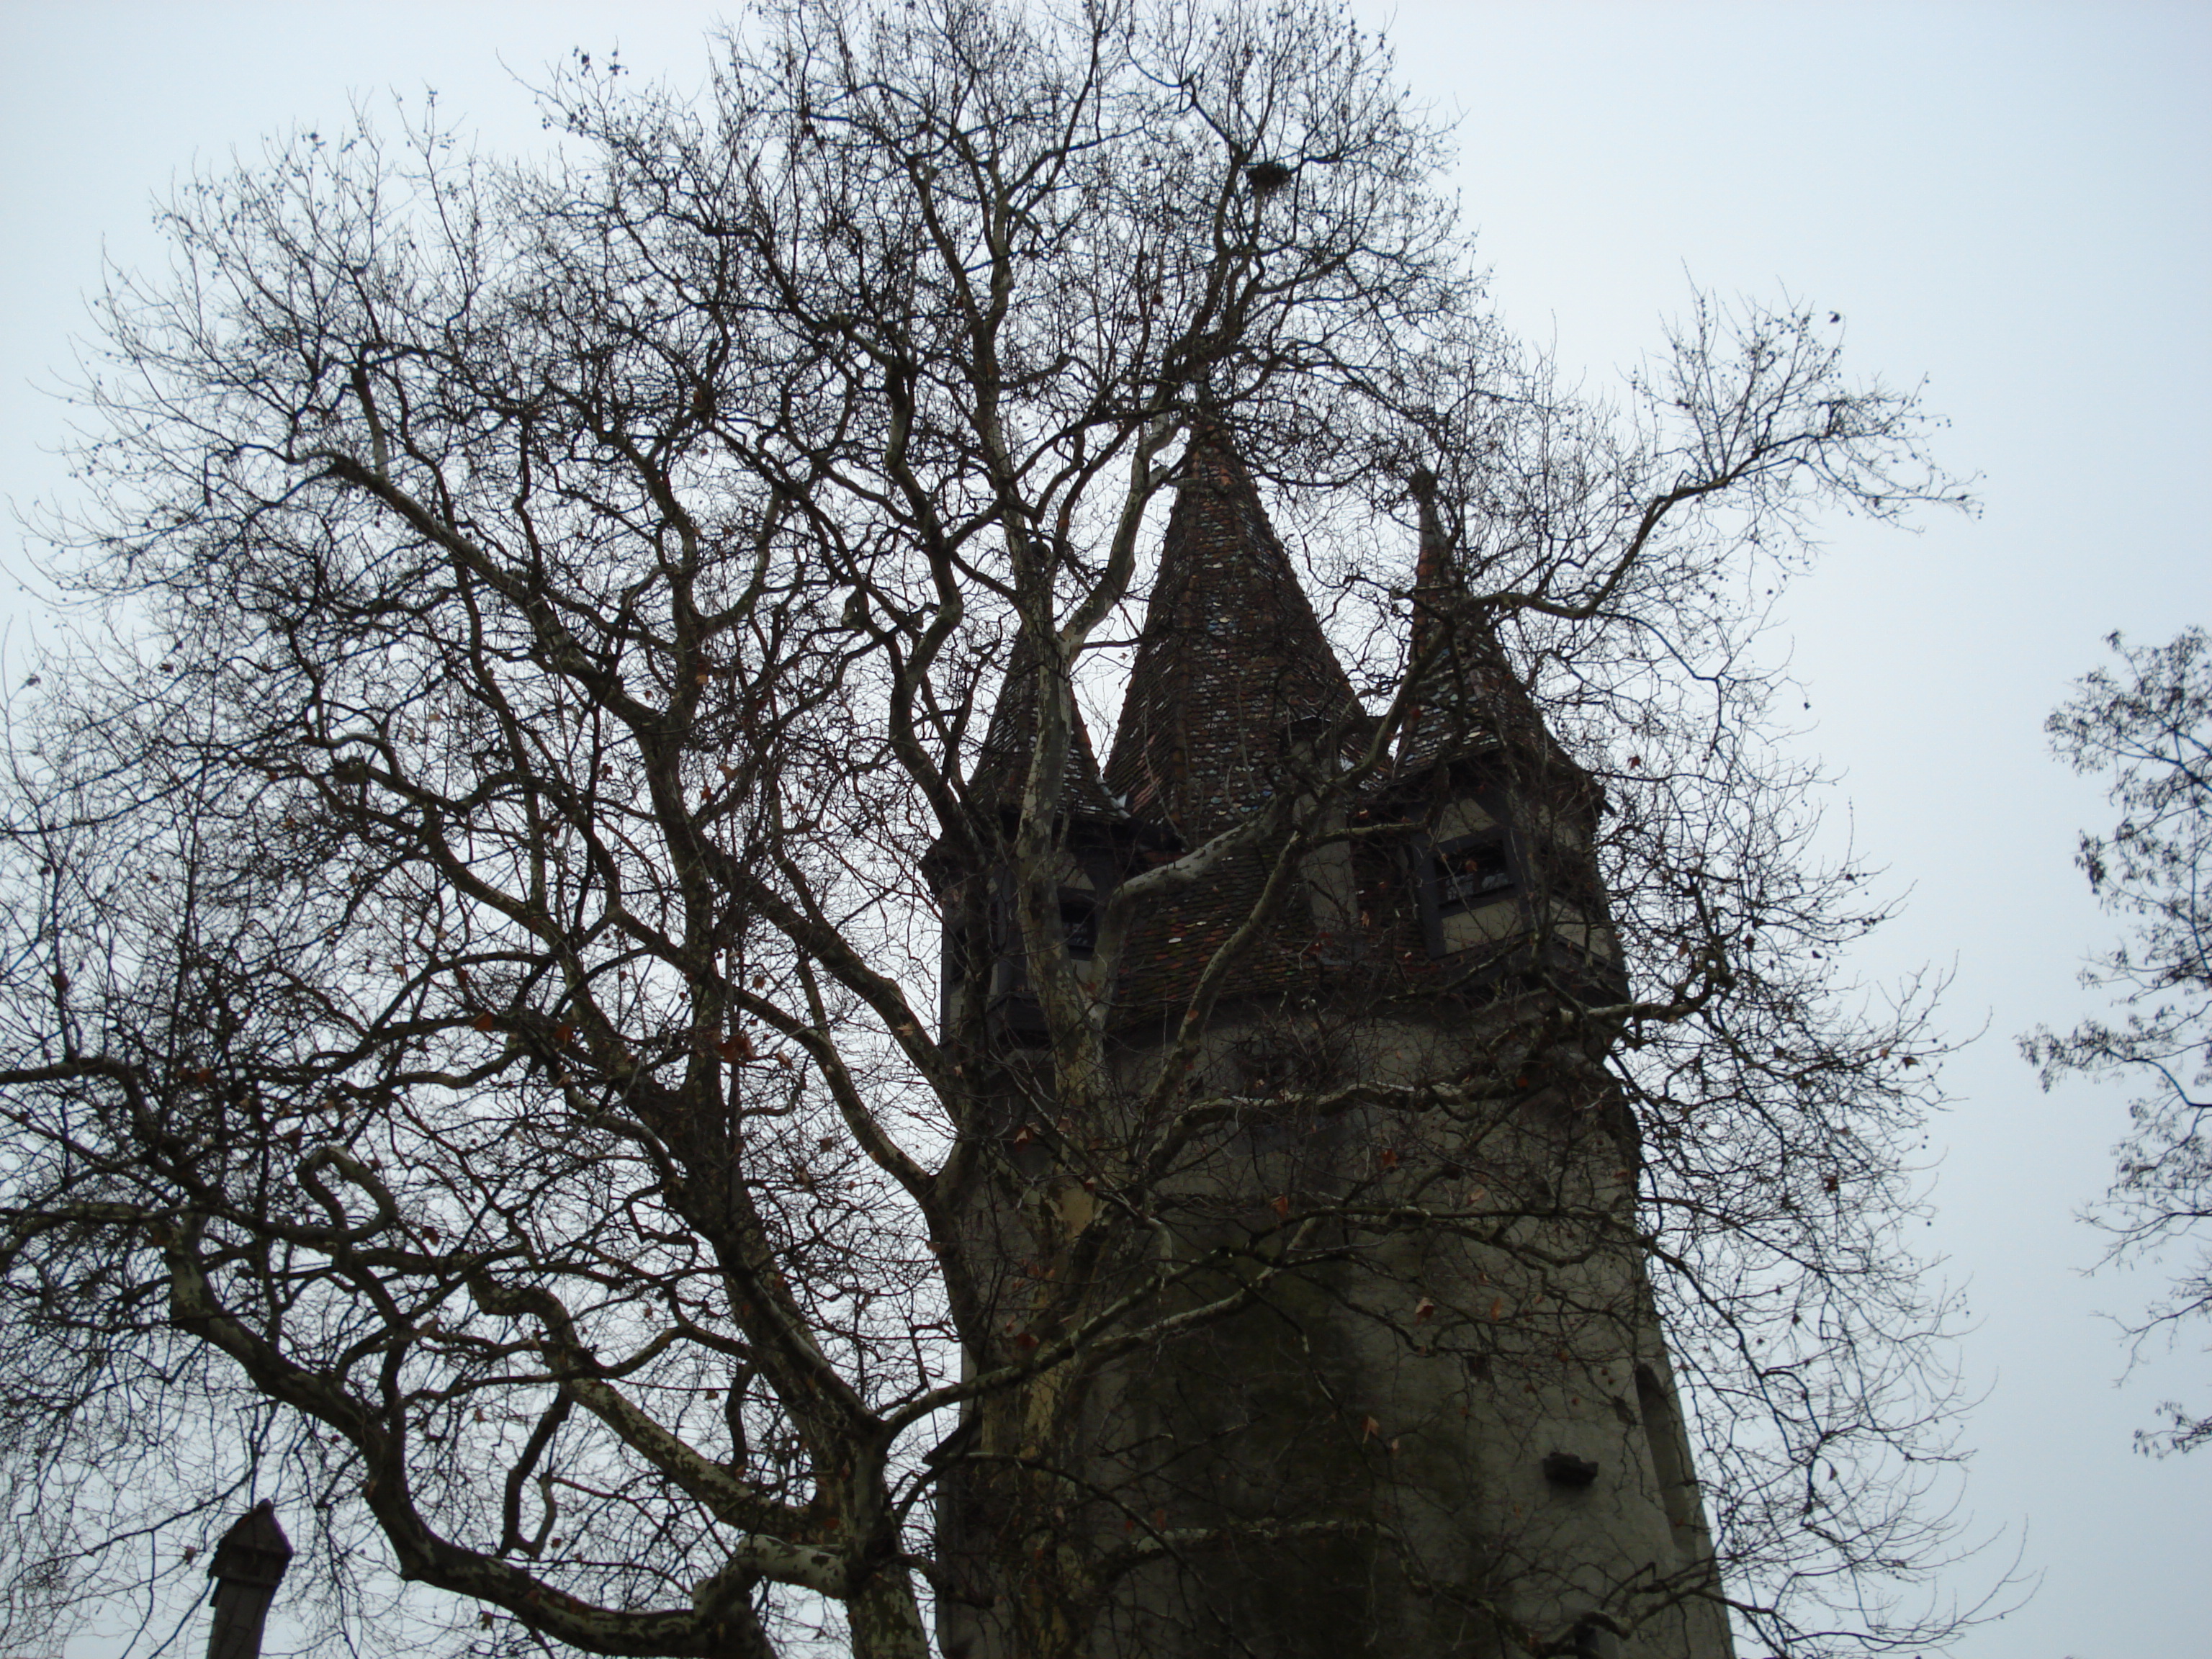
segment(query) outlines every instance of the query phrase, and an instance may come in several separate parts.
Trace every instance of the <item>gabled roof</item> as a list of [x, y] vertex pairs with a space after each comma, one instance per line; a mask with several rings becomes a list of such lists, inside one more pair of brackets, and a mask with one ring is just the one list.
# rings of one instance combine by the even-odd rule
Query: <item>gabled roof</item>
[[1237, 821], [1279, 787], [1291, 745], [1356, 723], [1360, 712], [1351, 685], [1261, 506], [1254, 483], [1220, 428], [1208, 423], [1194, 431], [1187, 451], [1105, 779], [1137, 818], [1166, 824], [1192, 845]]

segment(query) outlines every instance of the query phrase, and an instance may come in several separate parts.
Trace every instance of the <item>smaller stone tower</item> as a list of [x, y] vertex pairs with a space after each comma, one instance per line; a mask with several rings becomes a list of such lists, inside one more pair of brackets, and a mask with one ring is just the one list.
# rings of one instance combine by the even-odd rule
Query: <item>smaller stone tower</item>
[[[1637, 1132], [1604, 1066], [1626, 981], [1595, 855], [1602, 794], [1556, 743], [1457, 574], [1425, 477], [1407, 718], [1386, 757], [1236, 453], [1219, 431], [1200, 431], [1186, 459], [1125, 702], [1103, 778], [1079, 731], [1057, 808], [1065, 947], [1100, 1010], [1115, 1089], [1089, 1094], [1094, 1121], [1054, 1119], [1053, 1073], [994, 872], [945, 868], [948, 1009], [989, 1032], [1006, 1106], [962, 1133], [988, 1139], [1016, 1176], [977, 1199], [971, 1222], [1007, 1291], [1047, 1273], [1090, 1274], [1103, 1302], [1164, 1264], [1188, 1268], [1145, 1316], [1146, 1344], [1067, 1375], [1048, 1402], [974, 1423], [975, 1474], [946, 1479], [945, 1560], [981, 1562], [986, 1534], [1029, 1528], [1041, 1572], [1067, 1561], [1060, 1650], [1098, 1659], [1592, 1655], [1632, 1659], [1729, 1659], [1730, 1642], [1674, 1383], [1634, 1226]], [[951, 1659], [1036, 1659], [1003, 1609], [1022, 1587], [977, 1577], [941, 1605]], [[1026, 770], [1039, 669], [1021, 654], [1011, 665], [974, 788], [991, 802]], [[1108, 978], [1091, 957], [1101, 908], [1120, 884], [1188, 859], [1206, 874], [1136, 917]], [[1093, 1217], [1117, 1201], [1139, 1222], [1116, 1235]], [[1026, 1476], [1025, 1499], [988, 1469]]]

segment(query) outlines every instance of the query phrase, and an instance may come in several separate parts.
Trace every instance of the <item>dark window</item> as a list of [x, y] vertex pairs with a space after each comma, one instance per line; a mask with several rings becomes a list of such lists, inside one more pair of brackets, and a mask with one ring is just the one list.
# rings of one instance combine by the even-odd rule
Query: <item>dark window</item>
[[1466, 838], [1436, 848], [1431, 854], [1431, 878], [1438, 914], [1450, 914], [1488, 903], [1514, 890], [1516, 878], [1505, 840], [1501, 834]]
[[1099, 910], [1096, 899], [1090, 895], [1062, 890], [1059, 903], [1060, 921], [1070, 956], [1076, 960], [1088, 960], [1093, 956], [1097, 943]]

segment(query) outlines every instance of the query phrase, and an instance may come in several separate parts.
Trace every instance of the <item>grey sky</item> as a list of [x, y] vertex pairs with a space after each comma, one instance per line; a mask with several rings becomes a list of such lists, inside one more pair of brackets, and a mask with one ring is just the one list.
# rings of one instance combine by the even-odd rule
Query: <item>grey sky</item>
[[[1461, 120], [1461, 188], [1507, 320], [1598, 382], [1654, 346], [1693, 281], [1722, 295], [1789, 295], [1844, 314], [1856, 367], [1899, 383], [1926, 377], [1929, 404], [1953, 420], [1940, 453], [1981, 480], [1982, 518], [1930, 518], [1918, 536], [1843, 521], [1826, 526], [1832, 557], [1785, 601], [1783, 628], [1810, 702], [1802, 747], [1841, 775], [1834, 824], [1913, 896], [1905, 917], [1864, 956], [1869, 979], [1955, 969], [1947, 1020], [1970, 1048], [1945, 1073], [1960, 1104], [1934, 1131], [1936, 1218], [1924, 1240], [1969, 1289], [1978, 1323], [1960, 1350], [1975, 1407], [1962, 1437], [1980, 1451], [1963, 1504], [1993, 1548], [1955, 1574], [1956, 1594], [1977, 1596], [2018, 1553], [2044, 1584], [2026, 1611], [1960, 1645], [1966, 1659], [2202, 1652], [2212, 1622], [2212, 1452], [2158, 1464], [2131, 1455], [2129, 1438], [2163, 1397], [2212, 1395], [2212, 1365], [2200, 1352], [2149, 1360], [2121, 1388], [2124, 1351], [2094, 1312], [2135, 1308], [2152, 1282], [2078, 1275], [2099, 1245], [2070, 1216], [2101, 1188], [2124, 1097], [2082, 1086], [2042, 1097], [2010, 1038], [2040, 1018], [2064, 1025], [2093, 1006], [2073, 981], [2084, 951], [2112, 936], [2069, 862], [2074, 830], [2103, 818], [2098, 793], [2046, 758], [2039, 721], [2117, 628], [2146, 642], [2212, 618], [2212, 540], [2200, 499], [2212, 434], [2212, 9], [2199, 5], [1672, 4], [1404, 4], [1395, 11], [1402, 70], [1420, 94]], [[103, 250], [126, 264], [151, 258], [149, 199], [170, 179], [287, 126], [342, 121], [350, 96], [420, 98], [427, 83], [498, 148], [543, 143], [528, 97], [510, 79], [576, 46], [696, 85], [713, 8], [678, 5], [14, 3], [0, 6], [0, 490], [21, 503], [64, 485], [46, 444], [64, 413], [30, 388], [58, 379]], [[7, 652], [20, 677], [27, 623], [16, 620]]]

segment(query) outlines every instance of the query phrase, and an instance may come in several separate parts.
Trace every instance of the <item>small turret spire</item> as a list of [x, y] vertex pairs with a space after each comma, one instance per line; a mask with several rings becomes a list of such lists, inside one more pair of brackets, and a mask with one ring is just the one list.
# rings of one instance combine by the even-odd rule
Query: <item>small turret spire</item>
[[1534, 750], [1545, 762], [1565, 760], [1546, 729], [1532, 697], [1508, 660], [1488, 618], [1466, 589], [1437, 500], [1437, 479], [1428, 469], [1420, 467], [1407, 481], [1419, 508], [1419, 541], [1409, 644], [1411, 672], [1417, 677], [1399, 744], [1395, 771], [1403, 777], [1464, 754], [1508, 744]]
[[[1026, 630], [1017, 635], [969, 787], [971, 799], [1009, 808], [1018, 807], [1035, 748], [1043, 678], [1041, 653]], [[1061, 810], [1078, 815], [1109, 818], [1124, 816], [1106, 790], [1079, 708], [1072, 708], [1073, 729], [1060, 794]]]

